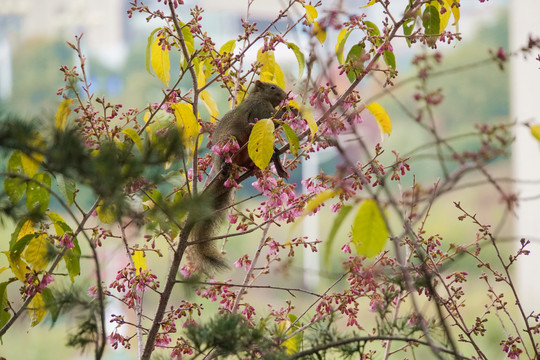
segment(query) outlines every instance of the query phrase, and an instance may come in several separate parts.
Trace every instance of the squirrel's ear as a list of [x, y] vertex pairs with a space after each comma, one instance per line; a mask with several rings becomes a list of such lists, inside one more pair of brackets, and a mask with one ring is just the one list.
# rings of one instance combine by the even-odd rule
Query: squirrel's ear
[[259, 80], [256, 80], [255, 83], [255, 87], [257, 88], [262, 87], [263, 83]]

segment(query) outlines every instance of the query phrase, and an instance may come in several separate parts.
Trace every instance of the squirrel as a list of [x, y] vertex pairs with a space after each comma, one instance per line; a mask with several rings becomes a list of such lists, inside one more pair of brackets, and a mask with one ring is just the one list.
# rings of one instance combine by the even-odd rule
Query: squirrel
[[[214, 173], [218, 173], [208, 184], [203, 191], [202, 196], [208, 196], [213, 214], [204, 218], [193, 219], [187, 218], [194, 223], [190, 238], [193, 243], [188, 250], [188, 258], [196, 265], [198, 269], [207, 274], [229, 268], [212, 240], [207, 240], [213, 236], [216, 227], [225, 219], [225, 209], [234, 202], [234, 188], [224, 186], [225, 182], [230, 176], [230, 164], [226, 163], [224, 159], [216, 154], [212, 154], [212, 170], [208, 178]], [[275, 84], [256, 80], [254, 87], [243, 101], [234, 109], [225, 114], [218, 123], [212, 135], [212, 144], [222, 144], [234, 137], [241, 148], [231, 157], [232, 163], [239, 166], [250, 168], [254, 166], [249, 156], [246, 144], [251, 133], [252, 127], [256, 120], [282, 116], [285, 111], [283, 109], [278, 112], [276, 108], [287, 96], [284, 90]], [[272, 158], [279, 176], [287, 178], [288, 174], [283, 168], [279, 159], [279, 153], [275, 150]]]

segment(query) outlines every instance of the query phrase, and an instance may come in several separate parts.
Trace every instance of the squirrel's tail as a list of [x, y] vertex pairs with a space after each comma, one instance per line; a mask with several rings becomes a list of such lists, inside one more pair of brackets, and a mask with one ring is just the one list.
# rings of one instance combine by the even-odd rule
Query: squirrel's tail
[[217, 271], [224, 270], [229, 268], [217, 247], [215, 241], [211, 240], [217, 228], [223, 221], [225, 217], [226, 209], [232, 202], [234, 193], [233, 188], [223, 186], [224, 181], [218, 181], [222, 179], [215, 179], [204, 191], [202, 196], [208, 196], [213, 212], [210, 216], [205, 216], [198, 219], [192, 219], [194, 224], [191, 234], [191, 241], [195, 243], [188, 249], [188, 257], [197, 267], [201, 271], [209, 275]]

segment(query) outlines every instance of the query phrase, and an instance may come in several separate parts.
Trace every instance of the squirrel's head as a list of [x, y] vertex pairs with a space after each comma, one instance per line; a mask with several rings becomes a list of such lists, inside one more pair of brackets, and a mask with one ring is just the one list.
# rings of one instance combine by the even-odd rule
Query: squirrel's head
[[286, 99], [287, 95], [284, 90], [275, 84], [267, 82], [263, 82], [258, 80], [255, 83], [255, 87], [252, 91], [252, 94], [256, 94], [263, 97], [266, 100], [270, 101], [273, 107], [278, 106], [282, 100]]

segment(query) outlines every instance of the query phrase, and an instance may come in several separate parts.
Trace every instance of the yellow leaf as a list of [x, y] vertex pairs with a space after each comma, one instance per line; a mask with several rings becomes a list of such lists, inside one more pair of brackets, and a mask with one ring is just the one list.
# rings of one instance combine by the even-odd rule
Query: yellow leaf
[[[303, 338], [303, 333], [301, 332], [286, 340], [280, 345], [286, 348], [285, 349], [286, 354], [291, 355], [296, 353], [300, 351]], [[289, 328], [292, 323], [289, 319], [281, 322], [277, 325], [278, 329], [283, 334], [287, 328]], [[287, 332], [287, 335], [291, 334], [294, 331], [298, 329], [298, 326], [295, 326]]]
[[186, 146], [193, 151], [195, 146], [195, 141], [197, 137], [200, 132], [201, 127], [196, 118], [193, 112], [192, 106], [187, 104], [181, 103], [177, 103], [171, 105], [175, 115], [178, 129], [181, 132]]
[[219, 113], [218, 109], [217, 104], [208, 91], [205, 90], [200, 93], [200, 98], [211, 116], [211, 121], [215, 121], [214, 120], [219, 118]]
[[55, 118], [55, 125], [57, 129], [64, 130], [65, 128], [67, 118], [71, 111], [70, 106], [73, 103], [73, 99], [64, 99], [60, 104], [57, 110], [57, 112]]
[[368, 4], [360, 8], [366, 8], [375, 4], [377, 0], [370, 0]]
[[170, 67], [169, 52], [167, 48], [163, 49], [159, 44], [160, 37], [156, 37], [151, 47], [151, 53], [150, 55], [152, 68], [159, 79], [168, 87], [169, 82], [170, 78]]
[[[38, 170], [44, 157], [43, 153], [33, 152], [29, 155], [21, 153], [21, 162], [23, 169], [24, 174], [30, 177], [34, 177]], [[41, 150], [44, 149], [44, 142], [42, 136], [38, 133], [33, 133], [31, 138], [28, 143], [33, 147]]]
[[116, 218], [115, 214], [116, 212], [116, 207], [114, 204], [106, 206], [103, 205], [103, 201], [102, 200], [96, 210], [98, 218], [100, 221], [106, 224], [111, 224], [115, 222]]
[[275, 64], [274, 73], [275, 78], [275, 82], [280, 88], [285, 89], [286, 86], [284, 74], [281, 69], [279, 65], [276, 62]]
[[275, 83], [274, 81], [274, 77], [272, 73], [267, 71], [263, 71], [265, 72], [261, 72], [260, 77], [260, 81], [264, 82], [268, 82]]
[[309, 23], [313, 23], [314, 21], [318, 16], [318, 11], [311, 5], [305, 4], [304, 7], [306, 11], [306, 18]]
[[18, 280], [24, 282], [25, 280], [25, 273], [29, 271], [26, 268], [27, 264], [19, 257], [14, 258], [10, 256], [10, 252], [6, 251], [1, 252], [6, 255], [6, 256], [8, 260], [9, 266], [14, 275], [16, 276]]
[[197, 84], [198, 88], [203, 88], [206, 83], [206, 76], [203, 69], [204, 62], [200, 62], [199, 60], [198, 65], [199, 66], [195, 66], [195, 70], [197, 75]]
[[275, 137], [274, 134], [275, 127], [273, 121], [270, 119], [260, 119], [253, 127], [249, 138], [248, 147], [248, 152], [249, 156], [253, 161], [255, 165], [261, 169], [265, 169], [268, 165], [272, 157]]
[[227, 53], [231, 53], [234, 51], [236, 44], [236, 40], [233, 39], [228, 41], [219, 49], [219, 53], [222, 54]]
[[[441, 5], [437, 0], [433, 0], [430, 4], [430, 5], [435, 7], [439, 13], [440, 24], [439, 27], [439, 33], [442, 33], [446, 27], [449, 21], [450, 16], [452, 12], [450, 10], [450, 5], [448, 1], [449, 0], [443, 0], [444, 4], [445, 5]], [[445, 11], [441, 11], [442, 8], [445, 8]]]
[[392, 124], [390, 119], [387, 113], [383, 107], [377, 102], [372, 103], [365, 106], [374, 116], [381, 132], [381, 134], [385, 133], [390, 135], [392, 130]]
[[262, 52], [263, 48], [260, 48], [257, 54], [257, 61], [263, 65], [260, 69], [261, 74], [260, 81], [273, 83], [277, 85], [282, 88], [285, 88], [285, 82], [283, 73], [279, 65], [276, 63], [274, 53], [273, 51], [268, 51]]
[[29, 177], [33, 177], [37, 172], [40, 166], [42, 160], [44, 156], [41, 154], [33, 153], [31, 157], [21, 153], [21, 161], [23, 168], [24, 173]]
[[294, 53], [297, 59], [299, 67], [298, 78], [301, 78], [302, 75], [305, 67], [305, 58], [303, 53], [302, 53], [297, 45], [291, 42], [288, 42], [287, 45]]
[[283, 129], [290, 147], [290, 149], [293, 155], [297, 155], [298, 151], [300, 147], [300, 144], [297, 136], [293, 129], [287, 124], [286, 123], [282, 123], [281, 125]]
[[313, 114], [311, 110], [308, 106], [301, 104], [300, 104], [295, 101], [290, 101], [289, 104], [294, 107], [298, 109], [308, 124], [309, 127], [311, 132], [312, 138], [312, 140], [315, 135], [315, 134], [318, 130], [318, 126], [314, 118]]
[[340, 194], [343, 191], [339, 189], [337, 190], [328, 189], [319, 193], [310, 199], [306, 204], [306, 206], [301, 216], [297, 218], [293, 225], [292, 229], [295, 229], [297, 225], [303, 221], [304, 217], [312, 213], [320, 206], [326, 201]]
[[309, 200], [306, 205], [303, 215], [308, 215], [314, 211], [323, 203], [329, 199], [333, 198], [338, 195], [343, 191], [339, 189], [335, 190], [331, 189], [328, 189], [321, 192]]
[[345, 44], [347, 39], [351, 32], [351, 30], [346, 28], [343, 28], [338, 35], [335, 50], [336, 54], [339, 64], [343, 64], [344, 62], [344, 58], [343, 53]]
[[388, 236], [388, 230], [378, 206], [374, 199], [368, 199], [362, 203], [357, 213], [352, 226], [352, 242], [355, 246], [357, 252], [361, 255], [371, 258], [379, 254], [383, 249], [386, 243]]
[[530, 126], [530, 131], [533, 137], [540, 141], [540, 125], [534, 125]]
[[27, 262], [32, 266], [32, 270], [40, 271], [45, 269], [49, 262], [49, 248], [50, 244], [48, 240], [46, 234], [41, 234], [33, 238], [28, 245], [24, 253], [24, 257]]
[[137, 131], [131, 128], [127, 128], [123, 130], [122, 133], [126, 134], [133, 142], [139, 150], [140, 151], [144, 150], [143, 149], [143, 142], [140, 136], [137, 132]]
[[187, 49], [190, 55], [194, 53], [195, 51], [195, 44], [193, 35], [190, 30], [190, 27], [181, 22], [179, 22], [182, 28], [181, 32], [183, 37], [186, 44]]
[[137, 275], [140, 275], [140, 270], [144, 271], [148, 268], [147, 267], [146, 259], [144, 251], [138, 250], [134, 252], [133, 256], [133, 260]]
[[34, 327], [42, 321], [45, 316], [47, 312], [46, 308], [45, 303], [41, 294], [37, 293], [33, 298], [29, 305], [28, 309], [30, 316], [31, 322], [31, 326]]
[[17, 240], [18, 240], [25, 236], [29, 234], [33, 234], [34, 232], [34, 222], [30, 220], [26, 220], [25, 222], [20, 229], [19, 233], [17, 236]]
[[155, 134], [160, 130], [167, 128], [173, 124], [174, 115], [164, 110], [159, 109], [155, 113], [155, 114], [151, 120], [150, 119], [150, 112], [146, 112], [144, 118], [145, 123], [151, 121], [149, 125], [147, 125], [146, 130], [149, 134], [149, 138], [153, 141], [155, 138]]
[[327, 35], [326, 31], [322, 29], [317, 21], [316, 20], [313, 24], [313, 29], [315, 36], [319, 41], [322, 45], [326, 39]]
[[[453, 22], [455, 23], [451, 24], [456, 26], [456, 32], [460, 31], [459, 30], [458, 28], [458, 24], [460, 17], [460, 10], [459, 6], [452, 6], [451, 5], [451, 10], [455, 21]], [[455, 2], [459, 5], [459, 0], [454, 0], [453, 3]]]

